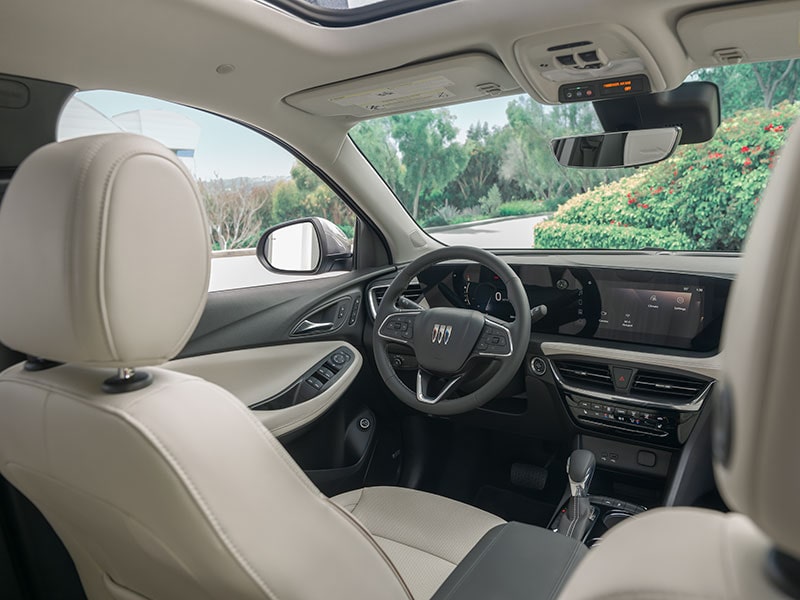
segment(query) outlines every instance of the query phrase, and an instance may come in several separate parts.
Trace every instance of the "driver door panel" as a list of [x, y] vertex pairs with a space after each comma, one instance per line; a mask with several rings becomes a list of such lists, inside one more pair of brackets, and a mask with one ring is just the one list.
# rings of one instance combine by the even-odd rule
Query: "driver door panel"
[[[316, 485], [329, 495], [363, 486], [369, 469], [380, 463], [390, 476], [381, 478], [383, 483], [391, 479], [399, 443], [393, 432], [393, 419], [386, 417], [386, 391], [374, 373], [363, 341], [365, 325], [368, 321], [365, 291], [368, 284], [378, 278], [394, 272], [394, 268], [380, 268], [278, 284], [210, 293], [206, 309], [192, 337], [180, 356], [164, 366], [169, 369], [201, 377], [231, 392], [275, 435]], [[334, 324], [330, 327], [305, 330], [298, 326], [308, 322]], [[349, 357], [344, 366], [332, 364], [332, 356], [343, 352]], [[310, 390], [305, 381], [312, 377], [322, 384], [320, 390]], [[323, 366], [334, 377], [316, 375]]]
[[[203, 378], [229, 391], [244, 404], [253, 410], [253, 414], [277, 437], [291, 433], [311, 423], [329, 409], [345, 393], [360, 371], [363, 361], [361, 353], [352, 345], [336, 341], [315, 341], [303, 343], [254, 348], [199, 356], [175, 360], [164, 366], [169, 369]], [[285, 407], [259, 410], [258, 407], [269, 407], [299, 384], [304, 387], [309, 379], [321, 385], [322, 380], [317, 378], [317, 364], [330, 362], [328, 357], [345, 355], [342, 348], [352, 357], [321, 390], [315, 390], [312, 386], [308, 398]]]

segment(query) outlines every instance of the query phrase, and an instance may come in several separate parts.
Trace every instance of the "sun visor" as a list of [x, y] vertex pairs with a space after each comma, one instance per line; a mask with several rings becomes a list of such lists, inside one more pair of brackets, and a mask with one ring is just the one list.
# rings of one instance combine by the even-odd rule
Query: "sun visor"
[[327, 117], [341, 116], [361, 119], [465, 102], [485, 98], [521, 92], [518, 84], [500, 61], [488, 55], [473, 53], [410, 66], [299, 92], [284, 98], [287, 104], [311, 114]]
[[713, 137], [720, 123], [720, 100], [718, 87], [713, 82], [695, 81], [684, 83], [676, 89], [664, 92], [594, 102], [593, 106], [600, 122], [606, 132], [654, 129], [679, 126], [682, 131], [680, 144], [692, 144], [705, 142]]
[[677, 24], [678, 35], [692, 61], [699, 67], [707, 67], [745, 62], [754, 62], [793, 58], [797, 57], [800, 33], [800, 1], [788, 1], [751, 3], [693, 12], [680, 19]]

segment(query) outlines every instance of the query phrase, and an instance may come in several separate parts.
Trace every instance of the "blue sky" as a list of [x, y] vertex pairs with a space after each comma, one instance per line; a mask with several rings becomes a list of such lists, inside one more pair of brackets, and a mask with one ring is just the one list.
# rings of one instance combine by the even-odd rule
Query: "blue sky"
[[[218, 175], [223, 178], [287, 176], [295, 159], [290, 154], [263, 136], [237, 124], [204, 112], [154, 99], [120, 92], [98, 91], [85, 91], [76, 95], [82, 100], [109, 117], [140, 109], [170, 110], [187, 116], [200, 126], [201, 133], [195, 156], [195, 172], [199, 178], [208, 179]], [[462, 141], [470, 124], [485, 121], [491, 126], [502, 125], [506, 122], [505, 109], [512, 98], [506, 97], [469, 103], [448, 108], [455, 116]]]

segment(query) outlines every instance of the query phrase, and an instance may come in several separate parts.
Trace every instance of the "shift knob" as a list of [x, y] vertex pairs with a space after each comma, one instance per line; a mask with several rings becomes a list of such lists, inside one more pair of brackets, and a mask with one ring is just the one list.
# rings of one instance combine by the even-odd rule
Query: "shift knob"
[[588, 495], [588, 490], [595, 468], [596, 460], [594, 455], [591, 451], [579, 449], [572, 452], [568, 460], [567, 467], [567, 471], [570, 483], [570, 488], [572, 496], [577, 497], [583, 497]]

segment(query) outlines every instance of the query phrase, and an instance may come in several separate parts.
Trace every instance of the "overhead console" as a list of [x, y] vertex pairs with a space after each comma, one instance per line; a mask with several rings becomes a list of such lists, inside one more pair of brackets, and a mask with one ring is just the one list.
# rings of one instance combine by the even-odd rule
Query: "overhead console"
[[562, 84], [559, 88], [559, 101], [565, 103], [592, 100], [600, 100], [630, 96], [638, 94], [647, 93], [651, 91], [650, 83], [646, 75], [634, 75], [626, 77], [587, 82]]
[[541, 33], [520, 39], [514, 45], [514, 54], [519, 66], [533, 90], [547, 103], [558, 103], [604, 99], [667, 89], [667, 83], [656, 61], [645, 45], [628, 29], [614, 24], [595, 24]]

